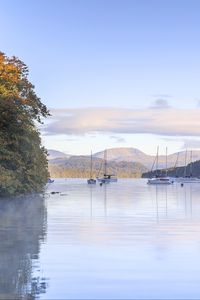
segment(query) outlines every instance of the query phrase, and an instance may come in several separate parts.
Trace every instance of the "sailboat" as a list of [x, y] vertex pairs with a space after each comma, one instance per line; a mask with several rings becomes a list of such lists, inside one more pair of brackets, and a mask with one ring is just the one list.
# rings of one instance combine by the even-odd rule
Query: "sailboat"
[[92, 156], [92, 152], [91, 150], [91, 154], [90, 167], [90, 177], [87, 181], [88, 184], [96, 184], [96, 181], [93, 177], [93, 167], [92, 169], [93, 165]]
[[171, 178], [167, 176], [167, 146], [166, 149], [166, 168], [165, 172], [166, 172], [165, 176], [158, 176], [158, 159], [159, 145], [157, 148], [157, 152], [155, 160], [153, 164], [152, 168], [151, 172], [152, 171], [155, 163], [156, 163], [156, 176], [149, 179], [148, 178], [147, 184], [156, 185], [161, 184], [170, 185], [168, 184], [173, 184], [174, 180]]
[[107, 171], [107, 150], [105, 150], [104, 153], [104, 172], [103, 176], [99, 178], [100, 177], [97, 177], [97, 181], [101, 183], [104, 183], [117, 182], [117, 178], [116, 175], [112, 174], [108, 174]]
[[193, 168], [192, 150], [190, 153], [190, 162], [189, 175], [187, 175], [187, 152], [188, 152], [186, 148], [185, 155], [185, 161], [184, 172], [183, 177], [176, 177], [176, 182], [185, 183], [200, 183], [200, 178], [196, 177], [193, 176], [192, 171], [193, 173], [192, 166]]

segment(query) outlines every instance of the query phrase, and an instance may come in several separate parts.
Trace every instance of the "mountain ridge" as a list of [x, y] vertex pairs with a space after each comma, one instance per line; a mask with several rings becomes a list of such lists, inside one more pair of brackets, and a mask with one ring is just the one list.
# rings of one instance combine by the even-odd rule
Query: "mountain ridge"
[[[135, 162], [140, 163], [150, 170], [151, 170], [154, 160], [155, 162], [156, 155], [149, 155], [136, 148], [130, 147], [117, 147], [113, 148], [107, 149], [107, 161], [111, 161], [118, 162], [122, 161], [131, 162]], [[186, 159], [186, 164], [190, 163], [190, 155], [188, 152], [187, 159], [185, 155], [187, 153], [184, 151], [180, 151], [167, 156], [167, 161], [168, 167], [174, 167], [178, 157], [177, 166], [181, 166], [185, 165], [185, 161]], [[56, 164], [56, 160], [59, 165], [65, 161], [65, 159], [69, 159], [71, 157], [90, 157], [90, 155], [68, 155], [60, 151], [54, 150], [47, 150], [51, 152], [49, 156], [49, 161], [52, 161], [52, 163]], [[166, 156], [161, 154], [158, 158], [158, 168], [165, 168], [166, 164]], [[195, 161], [200, 160], [200, 150], [192, 150], [192, 160]], [[93, 154], [93, 158], [99, 158], [104, 159], [104, 150]], [[56, 157], [56, 152], [58, 152], [58, 157]], [[54, 152], [52, 156], [52, 151]]]

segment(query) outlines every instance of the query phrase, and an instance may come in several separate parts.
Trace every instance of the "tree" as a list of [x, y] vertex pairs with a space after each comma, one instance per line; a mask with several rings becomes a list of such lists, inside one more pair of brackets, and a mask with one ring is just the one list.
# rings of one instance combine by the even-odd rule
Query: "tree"
[[37, 96], [34, 90], [34, 86], [29, 82], [28, 77], [29, 72], [27, 67], [22, 61], [15, 57], [9, 58], [4, 54], [0, 52], [0, 195], [12, 195], [31, 192], [39, 192], [47, 181], [48, 175], [47, 152], [41, 145], [40, 133], [36, 127], [37, 122], [42, 123], [42, 119], [50, 115], [48, 109], [40, 100]]

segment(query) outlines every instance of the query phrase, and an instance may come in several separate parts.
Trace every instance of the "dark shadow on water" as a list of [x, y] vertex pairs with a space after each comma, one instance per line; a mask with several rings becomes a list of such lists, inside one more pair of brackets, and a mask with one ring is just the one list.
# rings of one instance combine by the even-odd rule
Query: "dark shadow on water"
[[[38, 273], [34, 272], [34, 262], [38, 263], [38, 259], [40, 251], [40, 244], [44, 241], [46, 234], [46, 226], [47, 214], [45, 206], [45, 201], [40, 195], [31, 196], [28, 197], [7, 199], [3, 198], [0, 198], [0, 299], [37, 299], [41, 293], [45, 293], [47, 284], [45, 278], [41, 278], [40, 271]], [[37, 270], [39, 267], [37, 264]]]

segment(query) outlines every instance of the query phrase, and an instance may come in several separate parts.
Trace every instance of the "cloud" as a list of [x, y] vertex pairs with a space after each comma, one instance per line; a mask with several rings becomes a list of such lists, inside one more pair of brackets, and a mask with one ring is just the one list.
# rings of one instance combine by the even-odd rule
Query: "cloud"
[[68, 135], [80, 135], [96, 133], [122, 134], [127, 133], [127, 134], [142, 133], [169, 136], [199, 136], [200, 132], [200, 108], [192, 109], [158, 108], [154, 109], [149, 108], [143, 109], [108, 108], [98, 108], [63, 109], [55, 109], [51, 110], [53, 117], [51, 117], [51, 121], [43, 127], [44, 134], [49, 135], [65, 134]]
[[64, 140], [68, 141], [76, 141], [78, 139], [74, 138], [68, 138]]
[[116, 143], [125, 143], [126, 141], [124, 138], [116, 136], [110, 136], [111, 139], [115, 140]]
[[159, 98], [155, 100], [153, 104], [150, 108], [157, 109], [163, 109], [170, 108], [170, 105], [169, 105], [167, 100], [165, 99]]
[[196, 99], [197, 107], [200, 107], [200, 100], [198, 99]]

